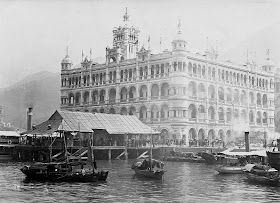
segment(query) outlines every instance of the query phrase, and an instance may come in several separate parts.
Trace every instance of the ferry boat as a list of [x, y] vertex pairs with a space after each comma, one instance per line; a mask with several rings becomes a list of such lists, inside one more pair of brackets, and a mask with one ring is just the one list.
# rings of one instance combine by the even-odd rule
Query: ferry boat
[[280, 170], [280, 151], [271, 151], [273, 152], [267, 151], [266, 154], [267, 152], [268, 161], [269, 165], [278, 170]]
[[0, 131], [0, 162], [8, 162], [13, 160], [14, 151], [15, 147], [19, 144], [19, 140], [20, 134], [16, 131]]

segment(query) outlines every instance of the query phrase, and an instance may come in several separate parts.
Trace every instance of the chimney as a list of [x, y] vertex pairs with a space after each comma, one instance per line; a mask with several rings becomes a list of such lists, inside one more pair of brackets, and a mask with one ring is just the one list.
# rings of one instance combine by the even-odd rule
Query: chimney
[[249, 152], [250, 150], [250, 145], [249, 136], [249, 132], [245, 132], [245, 146], [246, 152]]
[[29, 107], [28, 106], [27, 117], [27, 128], [28, 132], [30, 130], [32, 130], [32, 117], [33, 113], [32, 112], [33, 108]]
[[267, 132], [264, 131], [264, 143], [263, 147], [266, 148], [267, 146]]

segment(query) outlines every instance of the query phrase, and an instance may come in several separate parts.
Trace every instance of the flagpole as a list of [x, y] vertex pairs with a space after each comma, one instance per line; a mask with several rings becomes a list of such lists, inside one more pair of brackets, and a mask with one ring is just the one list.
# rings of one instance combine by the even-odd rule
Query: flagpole
[[148, 38], [148, 48], [150, 51], [150, 35]]
[[92, 59], [92, 49], [90, 47], [90, 62]]
[[162, 38], [160, 36], [160, 54], [162, 51]]

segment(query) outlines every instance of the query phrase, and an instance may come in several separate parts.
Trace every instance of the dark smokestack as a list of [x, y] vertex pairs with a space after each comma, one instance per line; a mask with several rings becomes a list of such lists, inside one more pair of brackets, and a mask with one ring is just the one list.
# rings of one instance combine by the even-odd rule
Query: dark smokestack
[[279, 152], [280, 150], [280, 139], [277, 139], [277, 146]]
[[266, 148], [267, 144], [267, 132], [264, 131], [264, 148]]
[[245, 132], [245, 146], [246, 152], [249, 152], [250, 150], [250, 145], [249, 136], [249, 132]]
[[28, 107], [27, 116], [27, 128], [28, 132], [30, 130], [32, 130], [32, 117], [33, 113], [32, 112], [33, 108], [32, 107]]

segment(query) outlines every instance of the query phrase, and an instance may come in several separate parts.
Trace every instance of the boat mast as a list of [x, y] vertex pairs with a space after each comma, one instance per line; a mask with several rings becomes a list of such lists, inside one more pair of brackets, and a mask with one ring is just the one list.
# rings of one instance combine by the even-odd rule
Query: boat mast
[[[151, 141], [150, 141], [150, 156], [152, 161], [152, 144], [154, 144], [152, 143], [153, 142], [153, 136], [152, 136], [152, 125], [151, 125], [151, 138], [150, 137]], [[153, 124], [153, 123], [152, 123]]]

